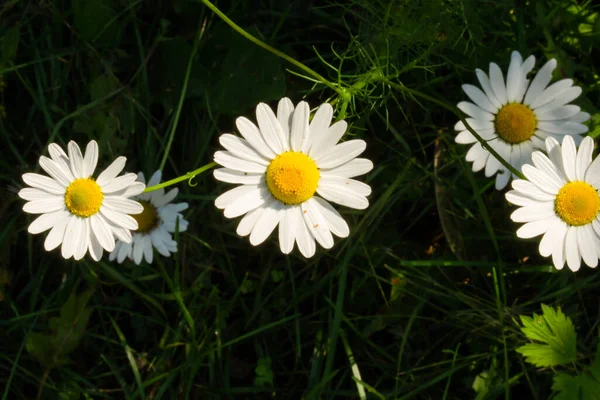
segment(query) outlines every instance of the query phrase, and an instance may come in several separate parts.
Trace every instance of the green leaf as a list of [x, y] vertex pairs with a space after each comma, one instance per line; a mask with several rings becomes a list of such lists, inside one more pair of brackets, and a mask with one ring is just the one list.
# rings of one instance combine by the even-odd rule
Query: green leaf
[[91, 83], [90, 88], [91, 101], [99, 100], [107, 96], [118, 88], [115, 80], [105, 75], [101, 75], [94, 78]]
[[114, 8], [113, 1], [109, 0], [72, 0], [72, 4], [74, 21], [74, 25], [83, 40], [105, 43], [111, 43], [114, 47], [114, 41], [118, 33], [118, 27], [116, 24], [116, 12]]
[[49, 333], [32, 333], [27, 337], [26, 348], [30, 354], [37, 358], [42, 365], [47, 368], [52, 368], [55, 366], [68, 363], [69, 361], [67, 356], [78, 346], [85, 332], [92, 310], [86, 306], [93, 291], [89, 290], [79, 295], [72, 293], [68, 299], [60, 309], [59, 316], [51, 318], [49, 322]]
[[254, 386], [265, 387], [272, 387], [273, 383], [274, 375], [271, 366], [272, 362], [270, 356], [265, 358], [260, 358], [257, 363], [257, 367], [255, 369], [256, 376], [254, 382]]
[[20, 31], [18, 25], [6, 31], [1, 39], [0, 50], [0, 64], [3, 64], [14, 59], [17, 53], [20, 35]]
[[555, 375], [552, 390], [559, 392], [554, 398], [556, 400], [600, 400], [600, 342], [599, 342], [595, 360], [588, 370], [581, 373], [575, 376], [568, 375], [563, 373]]
[[547, 367], [570, 363], [576, 361], [576, 336], [575, 329], [571, 320], [563, 314], [560, 308], [554, 309], [542, 304], [542, 316], [533, 313], [533, 317], [520, 316], [524, 327], [520, 330], [531, 340], [542, 342], [544, 344], [527, 344], [517, 349], [517, 351], [525, 356], [527, 362], [531, 363], [539, 367]]

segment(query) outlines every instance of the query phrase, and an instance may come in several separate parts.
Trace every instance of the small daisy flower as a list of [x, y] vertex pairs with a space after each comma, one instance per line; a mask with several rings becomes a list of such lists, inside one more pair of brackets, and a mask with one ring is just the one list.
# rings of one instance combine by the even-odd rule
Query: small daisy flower
[[48, 148], [50, 158], [41, 155], [39, 162], [41, 167], [50, 177], [34, 173], [26, 173], [21, 178], [30, 186], [19, 191], [18, 196], [28, 201], [22, 208], [27, 213], [42, 214], [29, 225], [28, 230], [32, 235], [50, 230], [44, 245], [46, 250], [50, 251], [61, 245], [61, 254], [66, 259], [73, 257], [77, 260], [83, 258], [88, 251], [93, 259], [97, 261], [102, 257], [103, 250], [112, 251], [115, 246], [115, 238], [124, 241], [132, 241], [131, 231], [138, 228], [136, 220], [128, 214], [136, 214], [142, 212], [143, 208], [139, 203], [127, 198], [141, 193], [145, 188], [145, 184], [135, 181], [137, 175], [130, 173], [117, 177], [126, 164], [126, 157], [119, 157], [95, 179], [92, 177], [98, 161], [98, 144], [93, 140], [87, 145], [84, 157], [78, 145], [71, 140], [68, 144], [68, 156], [58, 144], [51, 143]]
[[300, 102], [295, 109], [289, 98], [282, 98], [278, 104], [277, 115], [264, 103], [258, 104], [256, 112], [258, 126], [243, 117], [237, 118], [236, 125], [243, 138], [229, 134], [220, 135], [220, 142], [228, 151], [217, 151], [213, 159], [224, 167], [214, 171], [215, 178], [221, 181], [241, 185], [224, 193], [215, 200], [216, 207], [223, 209], [225, 217], [232, 218], [244, 215], [237, 228], [239, 236], [249, 236], [250, 243], [255, 246], [261, 244], [279, 225], [279, 242], [281, 251], [285, 254], [292, 252], [295, 242], [304, 257], [312, 257], [316, 252], [315, 239], [323, 248], [330, 249], [334, 243], [332, 234], [342, 238], [349, 236], [349, 226], [328, 201], [356, 209], [366, 209], [369, 203], [366, 197], [371, 193], [371, 186], [350, 178], [365, 174], [374, 167], [370, 160], [356, 157], [366, 149], [366, 143], [362, 140], [351, 140], [337, 144], [347, 129], [346, 121], [339, 121], [330, 126], [334, 109], [327, 103], [321, 105], [309, 123], [310, 108], [306, 102]]
[[[531, 82], [526, 77], [535, 65], [535, 58], [532, 54], [524, 62], [519, 52], [513, 51], [505, 83], [503, 75], [498, 65], [490, 62], [489, 77], [481, 69], [476, 69], [476, 74], [483, 91], [475, 86], [468, 84], [462, 86], [463, 90], [473, 102], [459, 102], [458, 107], [469, 116], [467, 122], [499, 155], [516, 169], [520, 171], [523, 164], [530, 162], [532, 150], [543, 149], [545, 138], [552, 137], [561, 140], [564, 135], [572, 135], [576, 143], [581, 143], [581, 134], [587, 132], [588, 128], [582, 123], [591, 117], [588, 113], [581, 111], [579, 106], [568, 104], [581, 94], [581, 88], [573, 85], [573, 79], [563, 79], [548, 86], [557, 63], [555, 59], [549, 60], [538, 72]], [[465, 127], [461, 121], [455, 125], [455, 130], [459, 132], [454, 141], [461, 144], [474, 144], [467, 153], [466, 160], [473, 163], [473, 172], [485, 169], [486, 176], [490, 177], [497, 173], [495, 185], [498, 190], [503, 189], [509, 181], [512, 174], [493, 156], [489, 153]]]
[[[143, 207], [142, 213], [131, 216], [138, 222], [138, 229], [132, 233], [133, 238], [131, 242], [118, 241], [109, 258], [110, 262], [116, 259], [121, 264], [125, 258], [129, 258], [139, 265], [143, 257], [149, 265], [153, 260], [153, 251], [154, 247], [162, 256], [169, 257], [171, 253], [177, 252], [177, 243], [171, 235], [176, 231], [177, 223], [179, 232], [187, 231], [188, 223], [180, 213], [188, 208], [188, 202], [172, 203], [178, 193], [179, 189], [175, 188], [166, 193], [162, 188], [157, 190], [139, 195], [135, 198]], [[162, 171], [158, 170], [153, 174], [148, 183], [148, 187], [154, 186], [160, 183]], [[144, 175], [141, 171], [138, 175], [138, 181], [145, 182]]]
[[523, 164], [523, 172], [528, 180], [517, 179], [512, 182], [513, 189], [506, 194], [506, 198], [509, 202], [521, 207], [511, 214], [512, 221], [526, 223], [516, 231], [519, 238], [532, 238], [543, 234], [539, 247], [540, 254], [545, 257], [552, 255], [553, 263], [557, 269], [562, 269], [565, 261], [572, 271], [577, 271], [580, 267], [581, 259], [589, 266], [593, 268], [597, 266], [600, 253], [600, 156], [592, 162], [593, 139], [585, 137], [577, 151], [574, 139], [570, 136], [565, 136], [562, 141], [562, 146], [553, 138], [547, 138], [545, 144], [548, 157], [539, 151], [532, 152], [533, 165]]

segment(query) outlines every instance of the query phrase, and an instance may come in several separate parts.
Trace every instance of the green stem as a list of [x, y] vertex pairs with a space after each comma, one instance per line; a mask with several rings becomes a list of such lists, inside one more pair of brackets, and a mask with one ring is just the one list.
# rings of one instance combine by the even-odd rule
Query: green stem
[[158, 184], [154, 186], [148, 187], [143, 192], [149, 192], [170, 186], [185, 180], [189, 181], [190, 186], [195, 186], [190, 183], [193, 178], [198, 175], [218, 165], [216, 164], [218, 163], [212, 162], [199, 168], [191, 172], [186, 173], [186, 174], [174, 179]]
[[282, 52], [270, 46], [252, 35], [239, 26], [229, 18], [208, 0], [200, 0], [232, 28], [247, 39], [270, 52], [294, 65], [313, 77], [333, 90], [337, 92], [338, 88], [332, 83], [322, 76], [307, 66]]
[[202, 23], [198, 29], [198, 33], [195, 39], [188, 63], [186, 73], [183, 84], [177, 109], [175, 115], [175, 117], [164, 154], [159, 167], [159, 170], [163, 170], [166, 163], [178, 124], [185, 97], [192, 68], [202, 35], [204, 26]]
[[491, 154], [505, 167], [512, 173], [521, 179], [526, 179], [522, 173], [515, 168], [495, 151], [467, 122], [462, 112], [456, 107], [434, 97], [418, 91], [416, 90], [410, 89], [385, 79], [382, 82], [397, 90], [417, 96], [432, 102], [454, 113], [460, 120], [468, 131], [479, 141], [483, 148], [484, 148]]

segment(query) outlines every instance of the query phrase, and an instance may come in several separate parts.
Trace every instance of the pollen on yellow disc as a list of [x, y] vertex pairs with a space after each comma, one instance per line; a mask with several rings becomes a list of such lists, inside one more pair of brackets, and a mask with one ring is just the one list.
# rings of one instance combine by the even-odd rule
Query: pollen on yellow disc
[[500, 138], [506, 142], [512, 144], [518, 144], [531, 138], [535, 132], [537, 124], [537, 120], [533, 111], [526, 105], [518, 103], [511, 103], [502, 107], [498, 112], [494, 120], [495, 129]]
[[274, 197], [285, 204], [299, 204], [307, 200], [313, 196], [317, 188], [320, 176], [319, 170], [313, 160], [308, 156], [300, 152], [285, 152], [273, 159], [267, 168], [266, 177], [267, 186]]
[[598, 192], [592, 186], [585, 182], [578, 181], [565, 184], [559, 191], [555, 200], [555, 210], [559, 217], [569, 225], [579, 226], [588, 224], [594, 220], [600, 211], [600, 198]]
[[130, 215], [138, 222], [138, 229], [135, 231], [141, 233], [146, 233], [154, 229], [158, 224], [158, 220], [157, 211], [154, 205], [146, 201], [138, 201], [143, 207], [142, 213], [138, 214]]
[[90, 178], [80, 178], [75, 180], [67, 187], [64, 198], [66, 207], [72, 214], [86, 218], [96, 214], [100, 209], [104, 197], [100, 187], [96, 182], [96, 181]]

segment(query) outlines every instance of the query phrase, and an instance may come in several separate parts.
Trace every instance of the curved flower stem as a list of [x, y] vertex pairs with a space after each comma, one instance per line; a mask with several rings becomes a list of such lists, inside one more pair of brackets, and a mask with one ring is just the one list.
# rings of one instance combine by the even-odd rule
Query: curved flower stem
[[454, 113], [460, 120], [464, 124], [466, 129], [479, 141], [483, 148], [484, 148], [491, 154], [505, 167], [512, 173], [521, 179], [526, 179], [522, 173], [515, 168], [507, 161], [503, 158], [469, 125], [461, 111], [456, 107], [434, 97], [418, 91], [404, 87], [403, 85], [397, 84], [386, 79], [383, 79], [384, 83], [397, 90], [417, 96], [441, 106]]
[[173, 185], [182, 181], [188, 180], [188, 184], [191, 186], [195, 186], [191, 182], [194, 177], [218, 165], [215, 161], [205, 165], [191, 172], [186, 173], [186, 174], [168, 181], [149, 187], [144, 190], [144, 193], [149, 192], [163, 188]]
[[246, 31], [230, 19], [214, 5], [208, 0], [200, 0], [232, 28], [247, 39], [270, 52], [294, 65], [302, 70], [333, 90], [338, 92], [338, 88], [324, 77], [302, 63], [280, 51], [270, 46]]

